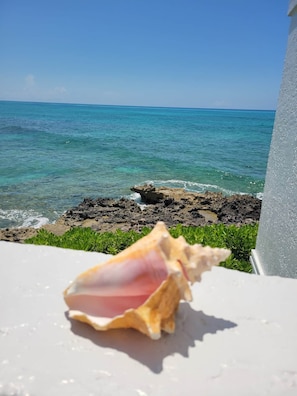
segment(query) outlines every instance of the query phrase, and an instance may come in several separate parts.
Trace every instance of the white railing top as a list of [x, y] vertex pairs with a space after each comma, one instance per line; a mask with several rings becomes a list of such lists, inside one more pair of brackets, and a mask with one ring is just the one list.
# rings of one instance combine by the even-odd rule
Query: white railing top
[[177, 316], [177, 327], [174, 335], [166, 335], [156, 342], [133, 330], [120, 330], [105, 332], [97, 332], [87, 325], [69, 321], [62, 293], [72, 279], [82, 271], [106, 259], [103, 254], [4, 242], [0, 242], [0, 394], [53, 396], [58, 395], [151, 395], [157, 396], [201, 394], [206, 395], [297, 395], [297, 346], [296, 339], [297, 317], [297, 279], [252, 275], [217, 267], [203, 275], [202, 282], [193, 287], [194, 300], [191, 304], [181, 303]]

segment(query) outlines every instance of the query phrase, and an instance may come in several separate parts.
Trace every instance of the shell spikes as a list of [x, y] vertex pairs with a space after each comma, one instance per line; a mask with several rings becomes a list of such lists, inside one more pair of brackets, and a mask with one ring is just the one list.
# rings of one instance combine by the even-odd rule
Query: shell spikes
[[155, 340], [160, 338], [162, 330], [168, 333], [173, 333], [175, 329], [175, 314], [178, 308], [180, 300], [192, 301], [192, 296], [189, 284], [201, 280], [201, 274], [223, 261], [230, 255], [230, 251], [226, 249], [203, 247], [199, 244], [189, 245], [183, 237], [172, 238], [163, 222], [158, 222], [153, 230], [149, 234], [107, 261], [88, 270], [77, 277], [74, 281], [64, 292], [64, 299], [69, 308], [69, 317], [89, 324], [97, 330], [105, 330], [119, 328], [133, 328], [145, 334]]

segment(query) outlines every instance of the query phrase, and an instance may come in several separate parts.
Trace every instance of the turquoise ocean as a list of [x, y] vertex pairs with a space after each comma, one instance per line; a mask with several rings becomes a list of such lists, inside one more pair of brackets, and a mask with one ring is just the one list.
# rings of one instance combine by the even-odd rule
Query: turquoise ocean
[[268, 156], [275, 114], [271, 111], [169, 108], [65, 104], [14, 102], [0, 101], [0, 228], [26, 226], [38, 226], [55, 220], [66, 210], [78, 204], [86, 197], [122, 197], [137, 198], [130, 190], [131, 186], [147, 183], [157, 186], [182, 187], [189, 191], [220, 191], [225, 194], [243, 193], [261, 197], [263, 190]]

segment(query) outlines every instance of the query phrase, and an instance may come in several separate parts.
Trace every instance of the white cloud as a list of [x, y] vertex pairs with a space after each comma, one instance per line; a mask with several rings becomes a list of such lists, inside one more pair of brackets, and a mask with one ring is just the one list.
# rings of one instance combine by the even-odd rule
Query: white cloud
[[53, 90], [55, 94], [65, 94], [67, 91], [65, 87], [63, 86], [58, 86], [53, 89], [55, 90]]
[[46, 92], [44, 96], [46, 96], [45, 100], [54, 101], [58, 101], [65, 100], [67, 96], [68, 92], [66, 88], [63, 86], [57, 86], [55, 87], [50, 89]]
[[35, 76], [32, 74], [28, 74], [25, 78], [25, 83], [27, 88], [29, 88], [35, 86], [36, 82], [35, 81]]

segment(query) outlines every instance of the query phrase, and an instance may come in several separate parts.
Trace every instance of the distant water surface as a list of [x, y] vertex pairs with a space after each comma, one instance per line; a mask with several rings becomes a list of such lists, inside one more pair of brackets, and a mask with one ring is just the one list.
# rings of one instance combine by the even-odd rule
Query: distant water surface
[[65, 210], [77, 204], [85, 197], [132, 197], [130, 186], [150, 182], [157, 186], [182, 187], [190, 191], [220, 191], [225, 194], [244, 193], [261, 196], [263, 190], [269, 149], [275, 115], [275, 111], [229, 110], [138, 107], [11, 102], [0, 102], [0, 228], [31, 225], [36, 226], [55, 221]]

